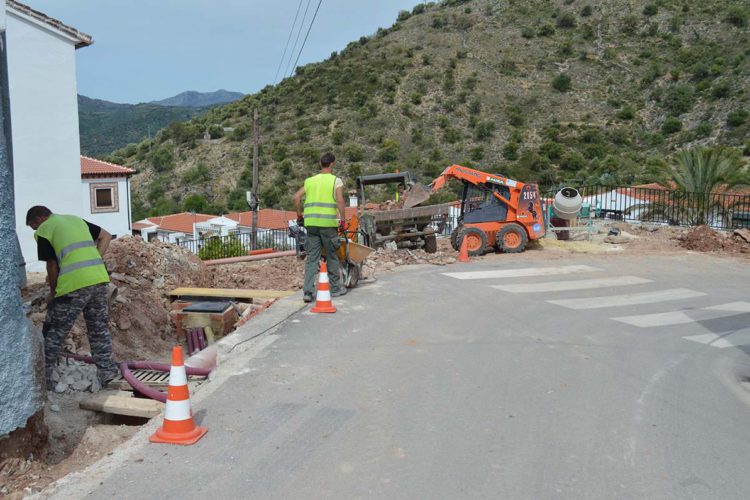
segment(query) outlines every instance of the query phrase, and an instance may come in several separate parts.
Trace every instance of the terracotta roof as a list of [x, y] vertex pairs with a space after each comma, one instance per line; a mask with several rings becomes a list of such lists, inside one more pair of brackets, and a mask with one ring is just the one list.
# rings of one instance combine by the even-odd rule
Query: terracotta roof
[[[287, 229], [289, 220], [297, 220], [296, 212], [265, 208], [258, 211], [258, 227], [264, 229]], [[247, 227], [252, 227], [252, 216], [253, 212], [249, 211], [225, 214], [224, 216], [232, 220], [237, 221], [240, 226]]]
[[193, 232], [193, 224], [207, 221], [216, 217], [215, 215], [210, 215], [204, 214], [183, 212], [176, 214], [163, 216], [151, 217], [137, 222], [136, 224], [141, 223], [150, 223], [165, 231], [187, 233], [189, 234]]
[[155, 227], [153, 223], [147, 222], [136, 222], [132, 224], [132, 229], [135, 230], [140, 230], [148, 228]]
[[135, 173], [135, 170], [111, 163], [81, 155], [81, 173], [82, 177], [97, 177], [106, 176], [110, 177], [114, 176], [118, 177], [125, 176], [129, 176]]
[[26, 5], [14, 0], [6, 0], [7, 6], [19, 13], [23, 14], [43, 23], [68, 36], [76, 40], [76, 48], [84, 47], [92, 44], [93, 41], [91, 36], [63, 23], [58, 20], [48, 16], [41, 12], [37, 11]]

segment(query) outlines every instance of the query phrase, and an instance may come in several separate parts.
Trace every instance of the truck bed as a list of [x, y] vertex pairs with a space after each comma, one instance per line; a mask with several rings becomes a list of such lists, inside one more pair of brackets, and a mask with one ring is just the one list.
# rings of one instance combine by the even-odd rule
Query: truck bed
[[448, 215], [451, 203], [444, 204], [416, 207], [405, 209], [381, 210], [369, 210], [365, 213], [372, 215], [376, 222], [383, 222], [420, 219], [424, 218], [429, 219], [436, 215]]

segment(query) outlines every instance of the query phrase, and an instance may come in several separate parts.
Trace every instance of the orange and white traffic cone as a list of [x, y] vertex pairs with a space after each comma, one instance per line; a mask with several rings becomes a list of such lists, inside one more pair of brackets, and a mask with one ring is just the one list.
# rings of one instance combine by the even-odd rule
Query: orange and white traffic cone
[[335, 313], [336, 309], [332, 303], [327, 267], [325, 261], [321, 261], [318, 285], [316, 295], [316, 304], [311, 310], [311, 312], [320, 313]]
[[459, 254], [457, 260], [459, 262], [465, 263], [466, 262], [470, 262], [468, 251], [468, 243], [467, 238], [468, 237], [464, 236], [460, 247]]
[[198, 441], [208, 430], [204, 427], [197, 427], [193, 420], [189, 397], [186, 372], [183, 360], [182, 346], [175, 346], [173, 349], [168, 391], [163, 425], [148, 439], [154, 443], [161, 443], [185, 445], [191, 445]]

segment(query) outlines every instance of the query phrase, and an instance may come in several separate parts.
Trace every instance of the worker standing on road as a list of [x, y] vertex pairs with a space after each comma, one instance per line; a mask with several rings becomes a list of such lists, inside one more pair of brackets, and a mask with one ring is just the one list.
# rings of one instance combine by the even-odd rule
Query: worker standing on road
[[[307, 228], [307, 237], [305, 245], [307, 257], [303, 290], [303, 301], [312, 302], [322, 251], [325, 247], [327, 268], [333, 298], [346, 294], [346, 288], [340, 279], [340, 265], [337, 252], [340, 245], [338, 231], [344, 232], [346, 228], [345, 217], [345, 206], [343, 194], [343, 180], [331, 174], [336, 160], [332, 153], [325, 153], [320, 160], [320, 173], [306, 179], [303, 186], [294, 194], [293, 201], [298, 216], [297, 223]], [[302, 196], [305, 196], [304, 212], [300, 209]]]
[[60, 348], [81, 311], [86, 321], [88, 338], [100, 383], [103, 387], [119, 373], [113, 358], [111, 338], [109, 328], [109, 309], [107, 289], [109, 277], [102, 258], [111, 240], [111, 235], [107, 231], [76, 216], [54, 214], [45, 206], [34, 206], [27, 212], [26, 224], [35, 230], [34, 236], [37, 242], [39, 260], [46, 261], [50, 293], [43, 333], [45, 338], [45, 371], [48, 388], [53, 386], [51, 378], [53, 369], [58, 360]]

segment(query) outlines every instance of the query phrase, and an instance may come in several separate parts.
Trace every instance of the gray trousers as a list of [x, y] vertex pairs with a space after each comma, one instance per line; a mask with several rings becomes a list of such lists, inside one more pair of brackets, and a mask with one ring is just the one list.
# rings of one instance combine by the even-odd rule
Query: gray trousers
[[83, 288], [54, 299], [48, 306], [43, 332], [45, 340], [45, 370], [48, 388], [54, 387], [51, 378], [53, 368], [56, 364], [62, 344], [72, 328], [79, 314], [83, 312], [87, 328], [87, 334], [93, 359], [98, 369], [97, 374], [100, 383], [104, 384], [119, 374], [118, 369], [113, 358], [111, 338], [109, 328], [109, 307], [107, 289], [108, 283], [103, 283]]
[[325, 248], [327, 268], [331, 292], [335, 293], [339, 291], [340, 283], [340, 265], [337, 252], [340, 245], [338, 237], [338, 232], [337, 228], [325, 227], [306, 227], [307, 235], [305, 246], [306, 253], [305, 276], [303, 290], [304, 294], [314, 295], [318, 278], [319, 269], [319, 265], [322, 253], [322, 248]]

